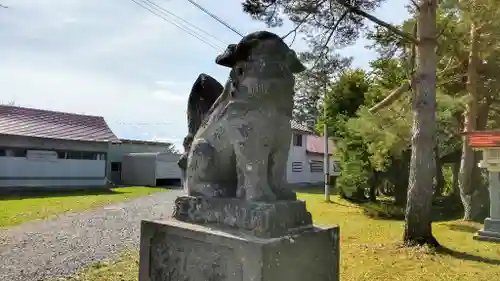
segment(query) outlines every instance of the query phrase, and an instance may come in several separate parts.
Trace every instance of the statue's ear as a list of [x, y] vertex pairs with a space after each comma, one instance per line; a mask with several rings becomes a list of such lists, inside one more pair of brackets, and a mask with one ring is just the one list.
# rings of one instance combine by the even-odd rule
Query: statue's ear
[[287, 63], [288, 67], [292, 73], [298, 73], [302, 72], [307, 69], [306, 68], [300, 61], [298, 57], [295, 52], [296, 51], [291, 50], [290, 51], [287, 57]]
[[232, 68], [236, 65], [237, 62], [247, 60], [250, 55], [252, 49], [257, 45], [258, 41], [257, 39], [250, 39], [241, 42], [238, 44], [230, 44], [227, 48], [224, 53], [216, 57], [215, 62], [220, 65]]
[[235, 63], [235, 58], [236, 44], [230, 44], [223, 53], [217, 56], [215, 60], [216, 64], [217, 64], [228, 67], [232, 67]]

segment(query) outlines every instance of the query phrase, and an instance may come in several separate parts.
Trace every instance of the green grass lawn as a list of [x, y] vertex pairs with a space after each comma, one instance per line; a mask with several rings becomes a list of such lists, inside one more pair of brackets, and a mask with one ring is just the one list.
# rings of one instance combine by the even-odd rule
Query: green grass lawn
[[[306, 200], [308, 208], [317, 224], [323, 225], [338, 224], [341, 228], [341, 281], [385, 281], [390, 280], [413, 281], [477, 281], [500, 280], [500, 245], [472, 240], [472, 236], [481, 225], [473, 223], [467, 223], [459, 221], [442, 221], [434, 224], [434, 232], [438, 239], [448, 250], [441, 252], [426, 248], [405, 248], [401, 246], [403, 230], [403, 222], [394, 220], [378, 220], [367, 217], [359, 206], [352, 204], [332, 195], [333, 203], [323, 203], [323, 194], [316, 194], [300, 193], [300, 198]], [[99, 263], [69, 279], [73, 281], [79, 280], [92, 281], [113, 281], [117, 280], [130, 281], [137, 281], [138, 269], [138, 257], [137, 252], [126, 252], [118, 260]]]
[[127, 187], [125, 188], [119, 188], [95, 190], [90, 190], [55, 192], [29, 193], [21, 193], [17, 194], [0, 196], [0, 228], [20, 224], [29, 221], [48, 218], [52, 216], [67, 212], [76, 212], [102, 206], [161, 191], [167, 191], [163, 188], [135, 187]]

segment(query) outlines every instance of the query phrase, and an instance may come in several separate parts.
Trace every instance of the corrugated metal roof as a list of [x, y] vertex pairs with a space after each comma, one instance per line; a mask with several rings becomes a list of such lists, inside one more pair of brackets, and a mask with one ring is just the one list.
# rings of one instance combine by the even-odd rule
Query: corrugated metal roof
[[[306, 151], [312, 153], [324, 154], [325, 153], [324, 146], [324, 138], [319, 136], [313, 135], [307, 135], [306, 138]], [[335, 146], [332, 140], [329, 140], [329, 154], [331, 155], [335, 150]]]
[[0, 105], [0, 134], [33, 137], [84, 141], [107, 142], [121, 142], [111, 130], [105, 121], [103, 117], [77, 114], [60, 112], [6, 105]]
[[155, 146], [171, 146], [172, 144], [173, 143], [165, 142], [153, 141], [143, 140], [125, 139], [121, 138], [120, 141], [123, 144], [141, 144]]
[[470, 146], [472, 147], [479, 148], [496, 147], [500, 147], [500, 131], [475, 131], [471, 132], [462, 132], [461, 134], [466, 136]]

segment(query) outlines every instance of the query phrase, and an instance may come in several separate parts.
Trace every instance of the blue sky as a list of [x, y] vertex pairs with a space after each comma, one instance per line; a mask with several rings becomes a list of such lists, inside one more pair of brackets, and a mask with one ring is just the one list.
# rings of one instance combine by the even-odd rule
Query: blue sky
[[[0, 101], [6, 102], [13, 101], [18, 105], [45, 109], [104, 116], [117, 136], [127, 138], [173, 142], [179, 149], [187, 129], [185, 113], [187, 97], [192, 84], [200, 72], [204, 72], [214, 76], [223, 84], [228, 74], [228, 69], [216, 65], [213, 60], [220, 52], [171, 24], [142, 9], [131, 1], [118, 0], [1, 0], [9, 9], [0, 9], [0, 51], [2, 58], [0, 65]], [[240, 37], [202, 12], [185, 0], [154, 0], [154, 2], [215, 36], [222, 42], [214, 41], [224, 49], [224, 44], [236, 43]], [[196, 1], [243, 33], [266, 29], [264, 24], [252, 20], [241, 11], [240, 0], [198, 0]], [[407, 1], [389, 0], [375, 12], [378, 17], [392, 23], [401, 23], [408, 15], [404, 6]], [[364, 48], [367, 40], [360, 40], [354, 45], [340, 51], [343, 55], [354, 56], [354, 67], [365, 67], [374, 56], [373, 52]], [[286, 23], [283, 27], [270, 30], [278, 34], [284, 34], [294, 27]], [[299, 51], [305, 46], [299, 41], [292, 46]]]

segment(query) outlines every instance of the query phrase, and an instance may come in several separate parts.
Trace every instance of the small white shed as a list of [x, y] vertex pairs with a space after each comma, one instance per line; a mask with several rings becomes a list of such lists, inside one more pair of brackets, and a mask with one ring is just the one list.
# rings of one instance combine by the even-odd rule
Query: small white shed
[[147, 153], [129, 153], [124, 155], [122, 161], [121, 180], [124, 185], [151, 186], [180, 185], [181, 177], [181, 171], [177, 164], [177, 162], [182, 155], [178, 154], [159, 152], [149, 152]]

